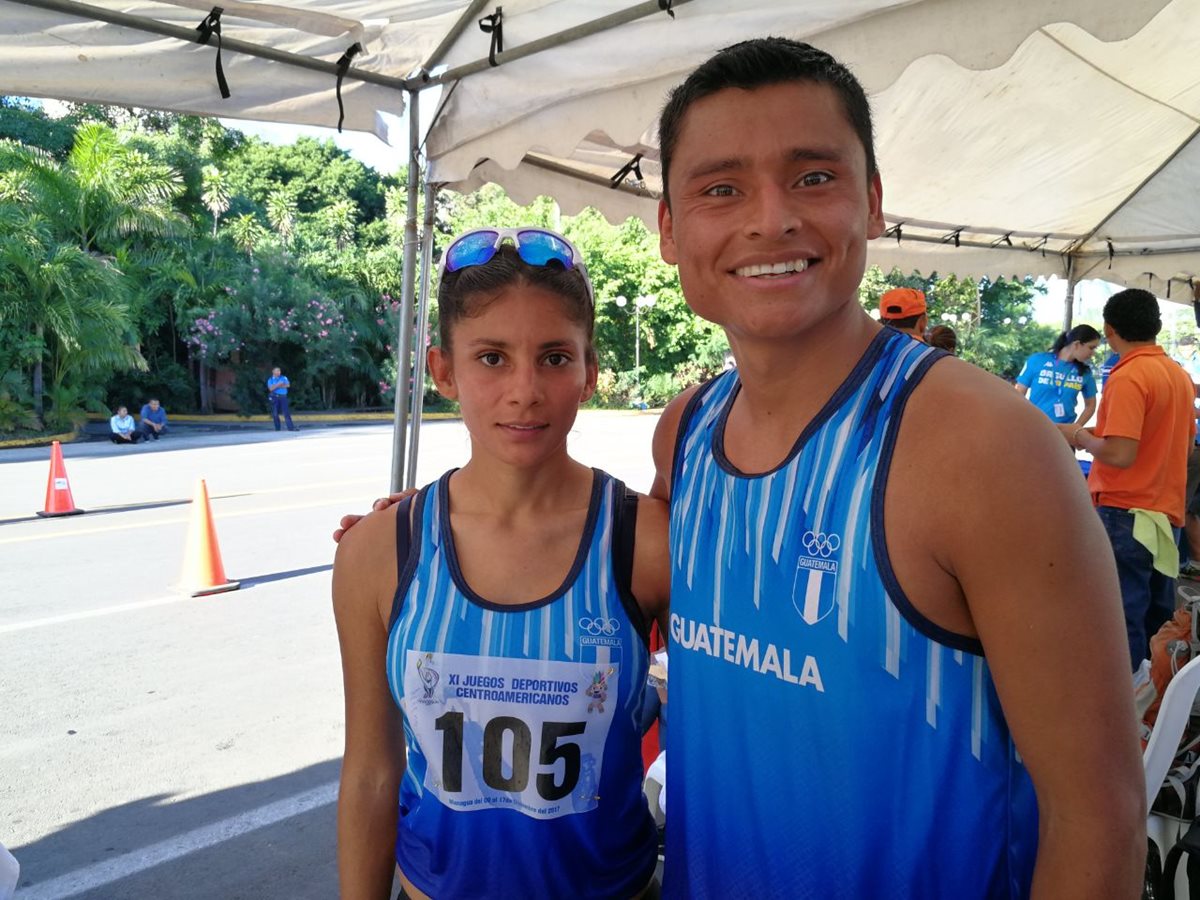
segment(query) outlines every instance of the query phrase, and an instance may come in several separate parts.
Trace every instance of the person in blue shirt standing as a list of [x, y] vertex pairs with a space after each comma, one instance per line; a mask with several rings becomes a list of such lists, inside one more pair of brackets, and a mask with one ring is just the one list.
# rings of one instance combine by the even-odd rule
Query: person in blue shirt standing
[[288, 402], [288, 392], [290, 385], [288, 378], [281, 373], [280, 367], [274, 367], [271, 377], [267, 379], [267, 384], [273, 422], [276, 431], [281, 431], [281, 423], [280, 416], [283, 415], [288, 431], [294, 431], [298, 430], [293, 424], [290, 414]]
[[1100, 389], [1103, 391], [1109, 376], [1119, 361], [1119, 355], [1114, 351], [1109, 354], [1101, 364], [1100, 369]]
[[157, 398], [150, 398], [140, 411], [140, 418], [139, 431], [145, 439], [152, 438], [156, 440], [168, 431], [167, 420], [167, 415]]
[[[1081, 324], [1059, 335], [1049, 352], [1035, 353], [1027, 359], [1015, 385], [1017, 392], [1028, 396], [1032, 403], [1056, 423], [1086, 424], [1095, 412], [1097, 390], [1094, 376], [1088, 363], [1100, 343], [1101, 336], [1091, 325]], [[1084, 400], [1083, 409], [1076, 415], [1080, 394]]]

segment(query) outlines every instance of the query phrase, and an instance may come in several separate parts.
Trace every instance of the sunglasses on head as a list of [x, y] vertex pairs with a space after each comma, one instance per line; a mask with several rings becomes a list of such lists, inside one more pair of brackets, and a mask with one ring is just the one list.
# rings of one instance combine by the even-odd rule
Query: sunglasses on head
[[442, 274], [454, 273], [470, 267], [485, 265], [494, 258], [506, 240], [514, 245], [520, 260], [534, 267], [547, 267], [556, 262], [565, 270], [576, 269], [581, 275], [591, 296], [592, 289], [581, 254], [564, 236], [550, 230], [532, 227], [478, 229], [467, 232], [453, 241], [444, 253], [441, 264]]

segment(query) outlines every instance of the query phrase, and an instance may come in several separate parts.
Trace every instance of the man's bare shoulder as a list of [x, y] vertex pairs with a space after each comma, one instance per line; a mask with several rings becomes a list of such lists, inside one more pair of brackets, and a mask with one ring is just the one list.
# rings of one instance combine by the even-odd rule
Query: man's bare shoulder
[[1057, 450], [1063, 449], [1065, 442], [1048, 418], [1002, 379], [962, 360], [953, 358], [942, 360], [931, 368], [909, 402], [908, 412], [940, 434], [954, 433], [956, 447], [946, 448], [951, 452], [1012, 454], [1019, 443], [1029, 441], [1038, 446], [1050, 445]]
[[1015, 512], [1038, 498], [1047, 502], [1065, 501], [1075, 510], [1086, 504], [1087, 494], [1082, 476], [1069, 446], [1051, 420], [999, 378], [961, 360], [948, 358], [934, 365], [910, 398], [896, 450], [898, 463], [902, 463], [922, 484], [943, 486], [961, 501], [981, 503], [994, 514], [1012, 507]]
[[652, 497], [665, 501], [669, 496], [670, 480], [675, 448], [679, 427], [687, 407], [697, 393], [703, 388], [703, 383], [688, 388], [671, 400], [664, 409], [655, 430], [652, 443], [652, 452], [656, 470], [655, 480], [650, 492]]

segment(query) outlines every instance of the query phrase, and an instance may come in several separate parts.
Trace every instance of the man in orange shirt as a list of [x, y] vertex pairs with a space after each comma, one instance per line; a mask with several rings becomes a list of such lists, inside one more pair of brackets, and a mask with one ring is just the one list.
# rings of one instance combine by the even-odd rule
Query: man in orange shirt
[[1141, 289], [1128, 289], [1111, 296], [1103, 311], [1105, 337], [1120, 359], [1106, 383], [1094, 429], [1068, 424], [1058, 426], [1073, 448], [1087, 450], [1093, 457], [1088, 486], [1113, 548], [1120, 583], [1133, 670], [1148, 656], [1148, 639], [1173, 615], [1175, 603], [1175, 574], [1178, 570], [1177, 531], [1184, 522], [1186, 467], [1195, 432], [1193, 401], [1195, 395], [1190, 377], [1155, 342], [1162, 323], [1155, 295]]

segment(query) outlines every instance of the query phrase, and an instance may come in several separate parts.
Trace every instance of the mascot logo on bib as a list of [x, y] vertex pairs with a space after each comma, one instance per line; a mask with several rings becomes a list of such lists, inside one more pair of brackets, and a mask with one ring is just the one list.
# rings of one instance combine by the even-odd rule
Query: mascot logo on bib
[[801, 543], [806, 555], [798, 557], [791, 601], [804, 622], [811, 625], [823, 620], [834, 609], [842, 539], [836, 534], [809, 530], [803, 534]]
[[424, 694], [421, 702], [435, 702], [434, 692], [440, 680], [440, 674], [432, 665], [433, 658], [431, 653], [425, 653], [423, 657], [418, 657], [416, 665], [418, 674], [422, 683]]
[[588, 713], [595, 711], [599, 713], [604, 713], [604, 704], [608, 698], [608, 680], [615, 672], [614, 667], [609, 666], [606, 672], [595, 671], [591, 684], [585, 689], [585, 695], [590, 699], [587, 708]]

